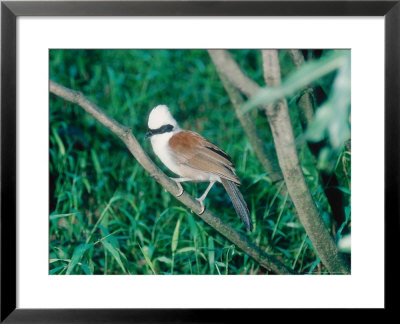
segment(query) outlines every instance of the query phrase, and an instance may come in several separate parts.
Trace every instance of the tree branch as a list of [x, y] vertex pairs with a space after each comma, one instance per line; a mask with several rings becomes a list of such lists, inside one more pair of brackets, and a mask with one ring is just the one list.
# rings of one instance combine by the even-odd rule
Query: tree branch
[[[105, 114], [102, 110], [89, 100], [80, 92], [69, 89], [50, 80], [50, 92], [66, 100], [78, 105], [91, 115], [98, 121], [121, 139], [131, 153], [147, 172], [165, 189], [186, 206], [192, 210], [197, 214], [201, 211], [201, 206], [194, 198], [185, 192], [180, 197], [176, 197], [179, 191], [178, 186], [155, 165], [142, 148], [132, 133], [130, 128], [122, 125], [112, 118]], [[198, 216], [246, 253], [264, 267], [276, 273], [283, 274], [290, 274], [294, 273], [292, 270], [251, 242], [243, 235], [239, 233], [232, 227], [213, 214], [213, 213], [206, 209], [202, 215]]]
[[254, 81], [246, 75], [244, 73], [234, 60], [230, 54], [230, 53], [225, 50], [208, 50], [209, 54], [217, 68], [224, 74], [233, 85], [248, 97], [252, 96], [260, 90], [260, 86]]
[[[290, 195], [298, 213], [299, 218], [303, 225], [319, 256], [328, 269], [332, 273], [342, 273], [346, 274], [350, 272], [349, 268], [346, 262], [340, 254], [330, 234], [326, 229], [312, 198], [302, 173], [295, 145], [293, 131], [289, 116], [287, 104], [285, 100], [281, 100], [277, 105], [265, 105], [262, 107], [267, 114], [273, 135], [279, 163], [281, 169]], [[245, 75], [237, 64], [228, 52], [224, 50], [210, 50], [209, 52], [214, 62], [218, 68], [236, 88], [240, 90], [249, 98], [255, 95], [261, 88], [255, 82]], [[266, 81], [275, 85], [279, 84], [281, 79], [278, 59], [276, 51], [263, 51], [263, 64]]]
[[[336, 224], [332, 224], [332, 232], [336, 231], [336, 226], [340, 226], [345, 220], [345, 211], [342, 203], [344, 200], [344, 195], [342, 191], [337, 188], [340, 186], [338, 172], [336, 168], [333, 173], [327, 172], [324, 170], [317, 170], [320, 174], [322, 185], [324, 192], [332, 211], [332, 216], [336, 222]], [[297, 104], [301, 123], [304, 132], [311, 123], [314, 117], [314, 111], [316, 107], [316, 100], [313, 87], [305, 87], [297, 100]], [[300, 68], [305, 62], [304, 56], [300, 50], [290, 48], [289, 53], [296, 68]], [[318, 160], [318, 156], [322, 147], [317, 143], [307, 142], [309, 149], [316, 161]]]
[[231, 101], [235, 111], [237, 117], [243, 128], [246, 134], [250, 144], [253, 150], [259, 161], [263, 167], [264, 171], [267, 172], [272, 181], [275, 182], [283, 180], [281, 172], [275, 156], [274, 157], [274, 152], [270, 152], [265, 149], [262, 141], [258, 135], [255, 125], [249, 114], [242, 114], [240, 110], [244, 102], [244, 101], [240, 93], [217, 68], [217, 72], [228, 95]]
[[[296, 149], [294, 136], [286, 100], [284, 98], [274, 106], [268, 106], [265, 110], [268, 117], [273, 135], [279, 163], [290, 195], [298, 213], [300, 219], [310, 239], [313, 243], [315, 249], [322, 261], [331, 273], [340, 273], [345, 274], [349, 273], [349, 267], [339, 252], [333, 239], [326, 227], [313, 200], [300, 166], [300, 163]], [[280, 68], [277, 50], [262, 50], [264, 77], [267, 85], [274, 86], [280, 85], [281, 81]]]
[[[300, 119], [303, 129], [305, 130], [312, 120], [314, 116], [314, 90], [310, 87], [303, 89], [302, 93], [297, 101], [297, 105], [300, 109], [299, 110]], [[299, 68], [305, 62], [304, 57], [300, 50], [296, 49], [290, 49], [289, 53], [296, 68]]]
[[296, 49], [289, 49], [288, 51], [296, 68], [299, 68], [303, 63], [304, 65], [305, 60], [303, 55], [300, 50]]

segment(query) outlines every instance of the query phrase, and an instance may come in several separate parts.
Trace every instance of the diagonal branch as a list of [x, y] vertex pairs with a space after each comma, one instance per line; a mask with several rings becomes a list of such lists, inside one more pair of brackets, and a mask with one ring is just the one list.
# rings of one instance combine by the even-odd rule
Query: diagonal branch
[[246, 75], [244, 73], [234, 60], [228, 51], [224, 50], [208, 50], [209, 54], [217, 68], [224, 74], [233, 85], [248, 97], [250, 97], [257, 93], [261, 88], [258, 84]]
[[241, 94], [228, 80], [221, 72], [217, 70], [217, 72], [228, 95], [234, 108], [237, 117], [242, 126], [244, 131], [255, 154], [263, 167], [264, 171], [267, 172], [272, 181], [273, 182], [282, 181], [283, 179], [279, 166], [276, 159], [275, 152], [271, 152], [265, 149], [264, 145], [260, 137], [258, 136], [256, 127], [253, 121], [248, 113], [242, 114], [240, 110], [244, 102]]
[[[105, 114], [102, 110], [89, 100], [80, 92], [69, 89], [50, 80], [50, 92], [66, 100], [78, 105], [91, 115], [98, 121], [121, 139], [131, 153], [147, 172], [165, 189], [186, 206], [198, 214], [201, 210], [200, 204], [191, 196], [185, 192], [180, 197], [176, 197], [179, 191], [177, 185], [157, 167], [144, 151], [132, 133], [130, 128], [122, 125], [112, 118]], [[228, 224], [224, 222], [207, 209], [200, 217], [208, 224], [233, 243], [264, 267], [276, 273], [283, 274], [290, 274], [294, 272], [272, 256], [265, 252], [260, 248], [252, 243], [243, 235], [239, 233], [232, 227]]]

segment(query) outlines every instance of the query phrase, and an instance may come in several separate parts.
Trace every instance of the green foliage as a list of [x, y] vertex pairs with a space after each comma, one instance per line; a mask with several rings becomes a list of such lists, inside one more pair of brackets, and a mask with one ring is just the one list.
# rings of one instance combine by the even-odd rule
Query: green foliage
[[271, 87], [267, 87], [261, 90], [243, 106], [243, 113], [255, 108], [258, 105], [272, 103], [274, 103], [283, 98], [289, 97], [293, 95], [298, 91], [312, 83], [318, 80], [322, 77], [342, 67], [347, 61], [348, 54], [347, 51], [337, 51], [339, 52], [334, 52], [319, 60], [309, 62], [305, 64], [298, 70], [292, 73], [283, 81], [281, 86]]
[[[50, 99], [50, 210], [49, 227], [50, 249], [50, 274], [267, 274], [264, 269], [184, 207], [152, 179], [134, 159], [117, 137], [100, 125], [80, 108], [52, 95]], [[50, 78], [67, 87], [81, 91], [109, 115], [123, 124], [129, 126], [144, 148], [161, 168], [169, 175], [173, 176], [152, 153], [150, 143], [144, 140], [148, 114], [153, 107], [159, 104], [167, 104], [182, 127], [196, 131], [229, 153], [236, 165], [238, 175], [242, 181], [241, 189], [252, 213], [255, 230], [251, 235], [246, 233], [221, 185], [214, 186], [205, 202], [206, 206], [261, 247], [300, 273], [325, 272], [297, 218], [289, 197], [280, 195], [281, 183], [273, 184], [257, 160], [242, 130], [207, 52], [202, 50], [50, 50]], [[305, 175], [317, 205], [329, 215], [330, 209], [322, 194], [319, 175], [312, 157], [304, 143], [299, 143], [298, 150]], [[261, 84], [262, 76], [259, 51], [251, 50], [231, 51], [235, 58], [251, 77]], [[343, 191], [350, 191], [350, 153], [345, 149], [330, 158], [341, 175]], [[266, 145], [273, 145], [265, 116], [254, 110], [251, 114]], [[342, 87], [327, 75], [324, 80], [328, 97], [334, 100], [335, 94]], [[281, 51], [283, 79], [294, 70], [286, 52]], [[184, 184], [185, 190], [197, 197], [205, 190], [207, 184]], [[290, 107], [296, 137], [302, 135], [297, 120], [297, 114], [293, 102]], [[345, 228], [351, 223], [350, 213]]]
[[318, 142], [328, 137], [330, 145], [325, 147], [319, 154], [319, 168], [331, 170], [334, 165], [334, 159], [331, 158], [342, 150], [345, 142], [350, 139], [350, 124], [351, 86], [351, 80], [350, 51], [344, 51], [343, 57], [346, 58], [339, 67], [333, 83], [330, 97], [317, 111], [312, 123], [309, 126], [305, 135], [308, 140]]
[[315, 117], [305, 133], [305, 137], [308, 141], [315, 142], [319, 142], [327, 138], [330, 144], [321, 150], [318, 161], [319, 169], [323, 169], [331, 171], [334, 165], [335, 157], [343, 148], [344, 143], [350, 139], [350, 122], [349, 122], [351, 98], [351, 65], [350, 61], [351, 57], [349, 50], [337, 50], [329, 53], [322, 58], [318, 60], [308, 62], [295, 71], [291, 73], [283, 81], [281, 86], [273, 87], [266, 87], [260, 91], [243, 106], [242, 113], [245, 113], [253, 109], [262, 104], [269, 104], [274, 103], [283, 98], [296, 97], [296, 94], [305, 87], [311, 84], [321, 84], [322, 87], [326, 81], [323, 77], [332, 73], [336, 72], [329, 98], [322, 106], [317, 109]]

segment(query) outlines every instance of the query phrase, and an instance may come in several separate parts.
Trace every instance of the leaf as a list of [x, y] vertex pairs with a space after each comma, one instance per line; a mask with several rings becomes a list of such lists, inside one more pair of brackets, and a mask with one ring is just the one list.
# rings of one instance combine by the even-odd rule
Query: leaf
[[259, 174], [256, 174], [251, 176], [252, 180], [251, 185], [253, 185], [261, 181], [262, 180], [266, 182], [267, 184], [265, 185], [271, 185], [272, 183], [272, 182], [269, 176], [268, 177], [269, 173], [263, 173]]
[[49, 216], [50, 220], [53, 220], [59, 218], [73, 216], [77, 214], [77, 212], [72, 212], [74, 213], [58, 214], [53, 214]]
[[98, 156], [95, 150], [93, 148], [91, 151], [91, 155], [94, 167], [98, 175], [102, 173], [102, 171], [101, 164], [100, 164]]
[[339, 68], [333, 84], [330, 96], [327, 102], [321, 107], [317, 111], [314, 118], [306, 131], [306, 138], [311, 141], [317, 142], [322, 140], [326, 137], [329, 137], [329, 142], [334, 151], [341, 148], [344, 142], [350, 138], [350, 126], [349, 117], [351, 101], [351, 81], [350, 60], [350, 56], [348, 55], [343, 65]]
[[194, 247], [187, 247], [180, 249], [176, 251], [176, 254], [178, 254], [190, 252], [197, 252], [199, 256], [200, 255], [204, 260], [207, 260], [206, 256], [199, 250]]
[[213, 239], [210, 235], [208, 238], [208, 255], [210, 271], [211, 274], [214, 274], [215, 262], [215, 258], [214, 241]]
[[89, 244], [81, 244], [77, 246], [74, 250], [72, 257], [67, 269], [66, 273], [67, 275], [71, 274], [71, 273], [73, 269], [80, 261], [82, 257], [88, 249], [89, 249], [95, 244], [91, 243]]
[[345, 64], [349, 55], [349, 51], [342, 51], [338, 52], [335, 52], [322, 58], [317, 61], [313, 61], [303, 64], [299, 69], [284, 80], [281, 86], [263, 88], [259, 91], [242, 106], [241, 113], [244, 114], [259, 105], [270, 104], [276, 103], [279, 100], [294, 95], [296, 91], [300, 90], [311, 83], [328, 74], [336, 70]]
[[120, 196], [115, 196], [111, 198], [107, 205], [102, 212], [99, 218], [89, 234], [86, 240], [86, 243], [88, 243], [93, 235], [94, 233], [100, 225], [100, 224], [107, 213], [108, 210], [115, 201], [122, 199], [122, 197]]
[[333, 119], [334, 114], [334, 110], [330, 102], [328, 102], [317, 110], [313, 120], [309, 126], [306, 132], [306, 139], [313, 142], [318, 142], [324, 139], [326, 135], [327, 130], [331, 120]]
[[91, 270], [87, 264], [82, 263], [81, 265], [80, 263], [80, 266], [86, 275], [91, 275], [93, 274]]
[[66, 151], [65, 152], [65, 147], [62, 141], [55, 128], [52, 128], [52, 132], [57, 144], [59, 148], [60, 153], [63, 157], [64, 156]]
[[49, 274], [52, 275], [58, 272], [58, 271], [62, 272], [60, 271], [66, 268], [66, 265], [62, 265], [64, 266], [61, 266], [54, 268], [49, 271]]
[[332, 158], [331, 160], [332, 150], [328, 147], [323, 147], [318, 155], [317, 168], [321, 170], [329, 170], [330, 167], [332, 167]]
[[351, 195], [351, 191], [347, 188], [340, 186], [335, 187], [341, 191], [346, 194]]
[[310, 268], [308, 274], [312, 274], [316, 266], [321, 262], [320, 258], [317, 258], [313, 263]]
[[159, 257], [156, 259], [157, 261], [165, 263], [170, 265], [172, 262], [172, 260], [171, 259], [164, 256], [160, 256], [162, 257]]
[[188, 216], [188, 220], [189, 224], [190, 232], [193, 238], [194, 238], [195, 240], [198, 235], [198, 229], [195, 221], [192, 215], [190, 213]]
[[118, 240], [112, 235], [121, 230], [114, 231], [111, 235], [109, 232], [106, 228], [100, 225], [99, 226], [99, 227], [103, 236], [103, 238], [98, 241], [102, 243], [105, 249], [109, 252], [110, 252], [113, 257], [117, 262], [125, 274], [127, 272], [121, 259], [122, 254], [120, 250], [120, 246]]
[[196, 250], [196, 248], [194, 247], [184, 247], [186, 248], [182, 248], [176, 251], [176, 254], [184, 253], [193, 251], [194, 253]]
[[347, 253], [351, 253], [351, 235], [349, 234], [344, 236], [338, 241], [338, 248], [340, 252]]
[[285, 226], [290, 228], [299, 229], [303, 228], [301, 224], [297, 222], [288, 222], [284, 224]]
[[171, 249], [173, 254], [176, 251], [179, 240], [179, 230], [181, 219], [182, 218], [179, 218], [176, 224], [173, 235], [172, 240]]
[[83, 178], [82, 181], [86, 188], [88, 193], [90, 194], [91, 192], [91, 187], [89, 181], [85, 178]]
[[110, 242], [109, 238], [107, 238], [101, 241], [105, 249], [110, 252], [113, 257], [117, 262], [121, 268], [124, 273], [128, 273], [127, 272], [121, 260], [120, 254], [120, 250]]
[[139, 247], [144, 257], [147, 264], [150, 268], [153, 273], [153, 274], [157, 274], [154, 267], [152, 262], [148, 256], [148, 255], [145, 249], [141, 249], [143, 248], [139, 245]]

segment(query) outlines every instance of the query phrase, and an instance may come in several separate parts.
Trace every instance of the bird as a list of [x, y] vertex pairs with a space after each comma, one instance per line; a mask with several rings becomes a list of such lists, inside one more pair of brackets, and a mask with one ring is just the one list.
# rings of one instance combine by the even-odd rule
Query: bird
[[253, 228], [249, 210], [243, 196], [238, 187], [242, 183], [235, 172], [235, 167], [230, 156], [218, 147], [208, 141], [198, 133], [188, 130], [181, 129], [166, 105], [158, 105], [151, 110], [148, 120], [148, 131], [145, 136], [146, 139], [150, 138], [151, 144], [154, 152], [166, 167], [179, 176], [179, 178], [171, 178], [177, 185], [179, 189], [178, 197], [182, 195], [184, 191], [181, 182], [210, 182], [204, 193], [197, 200], [201, 206], [200, 216], [205, 211], [204, 201], [212, 187], [217, 182], [222, 183], [230, 198], [237, 214], [244, 224], [247, 230], [251, 232]]

